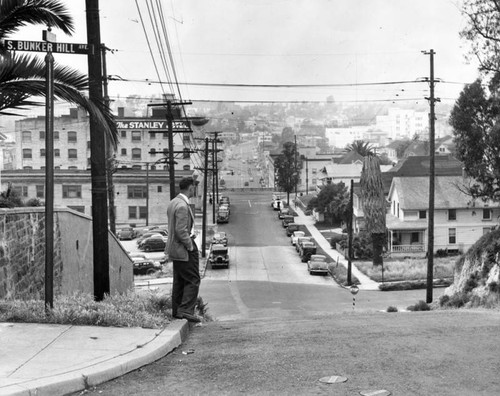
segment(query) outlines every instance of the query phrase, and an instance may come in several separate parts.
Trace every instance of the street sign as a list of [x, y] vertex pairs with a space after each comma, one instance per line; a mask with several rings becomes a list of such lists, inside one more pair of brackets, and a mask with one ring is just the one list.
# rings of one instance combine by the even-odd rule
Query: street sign
[[71, 54], [89, 54], [89, 47], [87, 44], [67, 43], [56, 43], [40, 41], [7, 40], [4, 40], [4, 45], [7, 50], [14, 51], [43, 52], [47, 52]]

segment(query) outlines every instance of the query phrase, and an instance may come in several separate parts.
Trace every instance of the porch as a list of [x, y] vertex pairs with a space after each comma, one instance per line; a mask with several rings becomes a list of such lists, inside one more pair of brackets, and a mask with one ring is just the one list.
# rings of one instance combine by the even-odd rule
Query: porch
[[387, 240], [387, 251], [389, 254], [402, 255], [415, 254], [424, 256], [427, 251], [427, 239], [426, 235], [427, 225], [427, 221], [418, 220], [416, 221], [407, 221], [405, 222], [391, 215], [386, 216], [387, 223], [386, 221], [388, 235]]

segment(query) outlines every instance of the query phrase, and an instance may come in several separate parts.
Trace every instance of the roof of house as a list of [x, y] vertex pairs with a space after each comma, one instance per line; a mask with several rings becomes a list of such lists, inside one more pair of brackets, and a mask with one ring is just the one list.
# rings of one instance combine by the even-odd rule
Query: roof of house
[[[408, 176], [430, 176], [430, 156], [410, 156], [403, 159], [387, 172], [394, 173], [393, 176], [405, 177]], [[435, 156], [435, 176], [458, 176], [462, 175], [463, 164], [452, 156]]]
[[[389, 194], [391, 197], [393, 189], [397, 190], [400, 207], [407, 210], [409, 209], [420, 210], [428, 209], [429, 203], [429, 177], [394, 177]], [[460, 176], [437, 176], [435, 179], [435, 209], [460, 208], [466, 208], [471, 206], [472, 198], [464, 193], [459, 188], [464, 185], [464, 179]], [[487, 206], [483, 201], [477, 200], [474, 205], [481, 208]]]
[[336, 161], [336, 163], [341, 164], [346, 164], [359, 163], [363, 163], [363, 156], [358, 153], [359, 152], [353, 151], [348, 151], [340, 160]]

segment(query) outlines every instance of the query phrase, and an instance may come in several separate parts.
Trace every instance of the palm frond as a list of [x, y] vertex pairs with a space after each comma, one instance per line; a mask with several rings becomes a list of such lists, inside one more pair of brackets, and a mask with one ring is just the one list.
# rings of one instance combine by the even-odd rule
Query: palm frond
[[[35, 104], [28, 98], [35, 97], [45, 97], [46, 93], [45, 74], [45, 62], [36, 56], [24, 55], [0, 56], [0, 112], [5, 113], [5, 109], [22, 109]], [[82, 93], [88, 89], [88, 80], [81, 72], [66, 66], [54, 65], [54, 96], [65, 101], [79, 105], [86, 109], [90, 117], [94, 118], [101, 126], [116, 149], [118, 134], [115, 119], [108, 106], [101, 102], [92, 101]]]
[[0, 39], [4, 39], [9, 35], [17, 31], [23, 26], [40, 24], [58, 28], [62, 30], [65, 34], [71, 35], [75, 29], [73, 19], [65, 5], [60, 0], [0, 0]]

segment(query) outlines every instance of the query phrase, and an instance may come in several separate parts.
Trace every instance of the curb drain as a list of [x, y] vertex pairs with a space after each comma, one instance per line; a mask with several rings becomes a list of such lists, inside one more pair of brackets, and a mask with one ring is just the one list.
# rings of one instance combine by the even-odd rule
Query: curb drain
[[386, 390], [377, 390], [375, 391], [362, 391], [361, 390], [360, 395], [365, 396], [388, 396], [392, 393]]
[[324, 377], [318, 380], [321, 381], [319, 382], [331, 384], [336, 383], [342, 383], [347, 381], [347, 377], [339, 376], [331, 376], [327, 377]]

